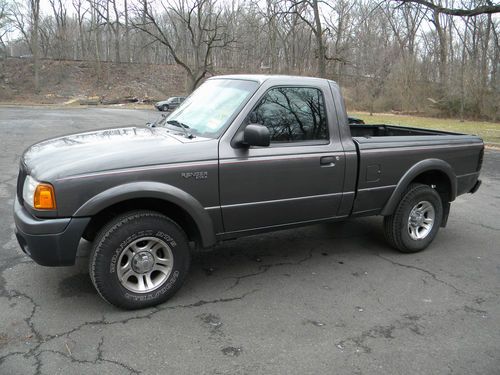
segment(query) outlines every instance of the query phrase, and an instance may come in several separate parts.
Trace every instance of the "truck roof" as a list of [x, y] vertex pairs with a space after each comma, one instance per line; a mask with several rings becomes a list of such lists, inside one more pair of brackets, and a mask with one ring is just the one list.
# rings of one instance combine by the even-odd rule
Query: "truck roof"
[[260, 84], [266, 81], [275, 81], [278, 83], [283, 83], [285, 80], [287, 83], [308, 84], [312, 84], [327, 80], [333, 82], [333, 81], [327, 79], [321, 78], [303, 76], [285, 75], [275, 75], [253, 74], [234, 74], [232, 75], [223, 75], [211, 77], [210, 79], [230, 79], [249, 80], [256, 81]]

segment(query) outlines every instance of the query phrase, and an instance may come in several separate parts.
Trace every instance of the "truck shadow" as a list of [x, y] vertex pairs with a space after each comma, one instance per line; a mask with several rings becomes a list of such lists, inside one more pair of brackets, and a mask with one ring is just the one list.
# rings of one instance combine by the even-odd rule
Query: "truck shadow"
[[[241, 279], [253, 276], [252, 283], [260, 282], [266, 286], [265, 272], [274, 267], [282, 267], [282, 274], [291, 277], [298, 276], [303, 272], [302, 268], [307, 267], [308, 272], [313, 274], [327, 263], [333, 265], [332, 272], [339, 271], [336, 267], [363, 262], [363, 258], [370, 258], [378, 254], [388, 254], [396, 252], [385, 243], [381, 219], [376, 217], [352, 219], [343, 222], [327, 223], [257, 235], [224, 242], [218, 245], [210, 252], [194, 252], [189, 276], [184, 286], [175, 296], [187, 297], [191, 294], [201, 294], [207, 292], [206, 288], [213, 288], [212, 292], [228, 291], [234, 288]], [[46, 273], [45, 277], [60, 279], [51, 281], [58, 284], [57, 291], [58, 298], [81, 298], [95, 300], [100, 299], [91, 282], [88, 272], [88, 258], [92, 244], [83, 240], [80, 244], [76, 266], [57, 273], [47, 272], [48, 268], [39, 268]], [[207, 280], [211, 281], [207, 287]], [[38, 276], [44, 278], [43, 274]]]
[[218, 245], [212, 251], [195, 253], [192, 262], [191, 272], [209, 276], [217, 274], [237, 274], [257, 264], [260, 267], [275, 264], [285, 264], [303, 263], [307, 258], [332, 256], [341, 259], [347, 260], [351, 257], [358, 257], [375, 253], [395, 252], [385, 241], [380, 218], [363, 218], [361, 219], [352, 219], [343, 222], [327, 223], [263, 234], [228, 241]]

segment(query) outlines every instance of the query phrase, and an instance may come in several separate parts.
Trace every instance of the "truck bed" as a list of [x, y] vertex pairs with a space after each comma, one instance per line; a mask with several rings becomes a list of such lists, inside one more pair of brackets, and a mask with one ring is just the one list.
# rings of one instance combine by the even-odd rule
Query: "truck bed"
[[371, 125], [359, 125], [349, 124], [350, 128], [352, 137], [362, 137], [369, 138], [373, 137], [402, 136], [444, 135], [459, 135], [459, 133], [455, 133], [435, 130], [416, 128], [398, 126], [390, 125], [379, 124]]
[[378, 214], [396, 187], [400, 179], [415, 165], [425, 159], [440, 160], [451, 166], [453, 175], [457, 183], [456, 190], [457, 195], [466, 193], [473, 187], [477, 180], [481, 166], [483, 143], [481, 139], [477, 136], [434, 130], [388, 125], [351, 125], [349, 126], [358, 156], [358, 171], [357, 192], [352, 215]]

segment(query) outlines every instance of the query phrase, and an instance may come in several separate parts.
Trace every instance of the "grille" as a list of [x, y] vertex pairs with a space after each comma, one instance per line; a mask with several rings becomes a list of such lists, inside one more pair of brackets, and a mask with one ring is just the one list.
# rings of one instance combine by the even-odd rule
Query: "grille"
[[17, 196], [18, 200], [21, 205], [23, 204], [23, 186], [27, 173], [25, 168], [23, 164], [21, 163], [20, 162], [19, 176], [18, 174], [17, 185]]

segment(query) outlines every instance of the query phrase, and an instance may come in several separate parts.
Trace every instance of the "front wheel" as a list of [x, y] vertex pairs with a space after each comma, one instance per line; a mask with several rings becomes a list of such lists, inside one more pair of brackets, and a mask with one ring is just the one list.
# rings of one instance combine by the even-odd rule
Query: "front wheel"
[[160, 110], [164, 112], [167, 112], [169, 110], [169, 106], [168, 105], [164, 105], [160, 107]]
[[421, 184], [411, 184], [406, 191], [393, 214], [384, 218], [385, 237], [392, 246], [401, 252], [410, 253], [417, 252], [423, 250], [429, 246], [436, 236], [443, 219], [443, 206], [440, 195], [433, 189], [427, 185]]
[[92, 281], [99, 294], [108, 302], [119, 307], [129, 309], [136, 309], [156, 305], [164, 302], [172, 296], [181, 286], [187, 274], [190, 263], [190, 253], [188, 241], [183, 231], [176, 223], [159, 213], [152, 211], [134, 211], [122, 215], [108, 223], [100, 232], [96, 238], [90, 257], [89, 270]]

